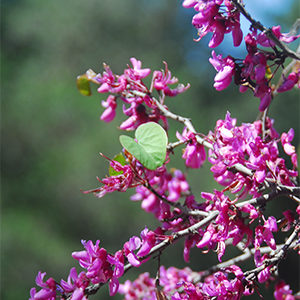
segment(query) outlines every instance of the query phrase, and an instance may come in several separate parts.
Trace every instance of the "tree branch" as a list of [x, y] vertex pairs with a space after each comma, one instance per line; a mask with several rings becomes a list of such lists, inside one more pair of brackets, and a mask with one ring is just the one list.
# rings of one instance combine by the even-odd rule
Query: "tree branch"
[[[245, 277], [245, 281], [249, 282], [255, 280], [255, 279], [259, 273], [267, 267], [271, 265], [272, 265], [277, 269], [280, 262], [285, 258], [287, 251], [293, 247], [294, 247], [294, 242], [297, 237], [297, 236], [300, 231], [300, 226], [299, 224], [300, 222], [299, 219], [297, 223], [296, 223], [294, 231], [292, 233], [280, 249], [278, 249], [272, 257], [263, 261], [265, 262], [260, 266], [252, 270], [248, 271], [244, 273]], [[299, 244], [299, 240], [297, 243]]]
[[258, 21], [254, 20], [251, 16], [245, 9], [240, 0], [231, 0], [231, 1], [235, 6], [244, 16], [252, 25], [255, 28], [261, 31], [262, 32], [280, 48], [285, 55], [286, 57], [290, 57], [297, 60], [300, 60], [300, 54], [297, 53], [288, 48], [287, 46], [278, 39], [270, 28], [267, 28]]

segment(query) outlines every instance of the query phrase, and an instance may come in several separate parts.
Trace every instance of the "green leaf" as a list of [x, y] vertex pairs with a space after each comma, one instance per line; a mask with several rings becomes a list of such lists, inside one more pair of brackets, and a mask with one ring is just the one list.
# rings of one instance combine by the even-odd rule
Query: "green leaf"
[[166, 131], [158, 124], [153, 122], [149, 122], [139, 126], [135, 133], [135, 137], [137, 142], [132, 138], [124, 135], [120, 136], [120, 142], [125, 149], [139, 161], [142, 165], [151, 170], [154, 170], [159, 167], [163, 165], [166, 157], [166, 150], [168, 141]]
[[91, 95], [91, 91], [89, 79], [88, 79], [86, 74], [85, 74], [77, 77], [76, 84], [77, 82], [77, 87], [80, 93], [85, 96], [89, 96]]
[[[123, 166], [127, 164], [125, 157], [121, 154], [123, 153], [120, 153], [116, 155], [113, 159], [113, 160], [118, 162]], [[109, 176], [116, 176], [124, 173], [122, 172], [124, 171], [117, 172], [113, 167], [109, 166]]]

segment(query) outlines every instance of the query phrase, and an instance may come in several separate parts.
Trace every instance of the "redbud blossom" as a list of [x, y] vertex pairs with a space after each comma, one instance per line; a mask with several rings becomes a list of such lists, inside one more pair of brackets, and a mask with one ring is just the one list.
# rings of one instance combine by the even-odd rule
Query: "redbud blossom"
[[281, 280], [276, 284], [274, 294], [274, 298], [277, 300], [293, 300], [297, 299], [291, 294], [293, 293], [288, 284], [287, 284], [282, 280]]
[[29, 300], [38, 300], [36, 299], [43, 300], [55, 300], [56, 298], [56, 285], [55, 280], [51, 277], [44, 282], [44, 278], [46, 274], [47, 273], [38, 272], [38, 274], [36, 278], [36, 284], [43, 289], [37, 292], [35, 287], [30, 290], [30, 296], [31, 296]]
[[[101, 198], [102, 197], [107, 193], [112, 193], [110, 192], [117, 191], [124, 192], [129, 188], [135, 186], [136, 186], [134, 180], [134, 173], [130, 165], [121, 165], [118, 161], [110, 160], [110, 164], [113, 169], [117, 172], [121, 172], [121, 174], [104, 178], [100, 180], [101, 179], [97, 178], [99, 182], [103, 183], [105, 185], [103, 186], [95, 189], [84, 191], [84, 193], [95, 193], [97, 197]], [[103, 153], [102, 156], [104, 156]]]
[[85, 288], [89, 285], [89, 280], [84, 272], [79, 273], [78, 275], [77, 272], [75, 268], [71, 268], [70, 273], [68, 277], [67, 282], [63, 280], [61, 280], [61, 286], [66, 293], [72, 293], [72, 297], [71, 300], [86, 300], [89, 298], [85, 297], [84, 292]]
[[182, 156], [183, 159], [185, 159], [186, 166], [190, 168], [199, 168], [202, 166], [206, 159], [206, 153], [203, 145], [199, 144], [194, 133], [190, 132], [185, 127], [182, 133], [183, 134], [176, 133], [177, 138], [181, 141], [186, 142], [187, 142], [187, 145]]
[[[248, 192], [252, 195], [259, 196], [258, 189], [261, 183], [268, 179], [273, 180], [285, 185], [294, 186], [290, 178], [299, 174], [295, 171], [287, 168], [283, 159], [279, 158], [278, 143], [278, 135], [275, 130], [271, 121], [267, 119], [265, 131], [269, 134], [268, 139], [262, 140], [262, 131], [261, 122], [257, 121], [252, 124], [243, 124], [240, 126], [236, 126], [236, 119], [231, 118], [228, 112], [225, 119], [217, 121], [216, 127], [214, 133], [209, 133], [208, 137], [213, 143], [213, 150], [209, 150], [210, 155], [209, 160], [213, 165], [211, 169], [217, 182], [229, 188], [233, 194], [241, 191], [240, 198]], [[292, 138], [293, 129], [287, 134], [282, 134], [282, 144], [291, 156], [292, 160], [295, 164], [296, 154], [290, 144]], [[246, 176], [244, 173], [240, 172], [234, 174], [228, 169], [238, 163], [243, 164], [253, 171], [253, 177]]]
[[102, 101], [102, 106], [106, 108], [104, 112], [102, 114], [100, 118], [102, 120], [106, 122], [110, 122], [111, 121], [115, 118], [116, 112], [117, 103], [116, 102], [116, 97], [112, 95], [109, 95], [106, 101]]
[[215, 51], [212, 51], [212, 58], [209, 59], [209, 61], [213, 66], [216, 70], [218, 72], [214, 79], [215, 83], [214, 86], [216, 90], [220, 91], [228, 87], [230, 84], [234, 75], [235, 64], [232, 58], [229, 56], [223, 59], [221, 55], [216, 55]]
[[290, 73], [287, 78], [285, 78], [282, 84], [278, 87], [277, 92], [281, 93], [284, 92], [291, 90], [299, 81], [299, 77], [300, 69], [298, 73], [294, 72]]
[[179, 81], [176, 77], [172, 77], [171, 73], [168, 69], [167, 63], [165, 62], [164, 61], [165, 66], [165, 70], [163, 71], [154, 71], [153, 74], [153, 86], [156, 90], [161, 91], [163, 91], [166, 96], [168, 96], [172, 97], [184, 92], [185, 91], [191, 86], [188, 83], [185, 87], [183, 84], [179, 84], [175, 89], [170, 89], [169, 85], [175, 84]]

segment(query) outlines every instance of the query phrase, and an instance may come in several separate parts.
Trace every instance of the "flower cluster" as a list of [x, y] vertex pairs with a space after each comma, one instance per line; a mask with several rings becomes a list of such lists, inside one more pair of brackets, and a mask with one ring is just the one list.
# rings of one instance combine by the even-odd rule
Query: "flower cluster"
[[[229, 188], [232, 193], [240, 193], [238, 197], [242, 197], [248, 194], [256, 196], [261, 195], [260, 188], [265, 181], [290, 186], [295, 186], [294, 180], [299, 173], [295, 170], [297, 166], [297, 155], [294, 148], [290, 143], [293, 138], [293, 130], [282, 134], [281, 143], [287, 154], [291, 156], [291, 160], [295, 169], [293, 170], [288, 169], [283, 158], [279, 157], [278, 140], [279, 136], [273, 126], [273, 121], [267, 118], [264, 130], [261, 121], [256, 121], [252, 124], [247, 123], [240, 126], [236, 126], [236, 119], [232, 118], [228, 112], [225, 119], [217, 121], [214, 132], [210, 132], [208, 137], [212, 142], [213, 150], [209, 150], [209, 160], [213, 165], [211, 169], [217, 182]], [[238, 164], [244, 165], [252, 171], [252, 177], [242, 172], [231, 171], [230, 169]]]
[[[202, 193], [203, 198], [209, 201], [209, 205], [207, 205], [206, 210], [214, 210], [218, 211], [218, 215], [214, 223], [210, 223], [205, 230], [202, 230], [201, 239], [196, 245], [199, 249], [200, 248], [208, 247], [208, 249], [213, 249], [217, 248], [218, 258], [220, 262], [225, 252], [226, 247], [225, 243], [228, 239], [232, 239], [232, 244], [236, 245], [243, 240], [245, 235], [247, 239], [245, 245], [248, 246], [252, 241], [252, 231], [249, 227], [249, 224], [245, 224], [246, 218], [242, 218], [239, 213], [235, 208], [234, 203], [223, 193], [216, 190], [214, 194], [208, 193]], [[255, 219], [257, 215], [251, 217], [251, 220]]]
[[199, 168], [202, 166], [206, 159], [206, 155], [205, 150], [203, 145], [197, 142], [196, 137], [196, 136], [193, 132], [189, 131], [185, 128], [184, 129], [182, 134], [176, 133], [178, 140], [187, 143], [187, 145], [182, 156], [183, 159], [185, 159], [186, 166], [190, 168]]
[[288, 286], [283, 280], [281, 280], [276, 284], [274, 294], [274, 298], [277, 300], [283, 300], [281, 299], [290, 300], [294, 300], [298, 299], [293, 295], [292, 289], [291, 291], [289, 284]]
[[[260, 98], [259, 110], [262, 111], [266, 109], [271, 103], [274, 87], [271, 86], [270, 81], [274, 76], [277, 69], [276, 66], [283, 65], [283, 61], [278, 60], [274, 53], [261, 50], [258, 46], [269, 47], [274, 48], [275, 46], [274, 42], [269, 39], [264, 33], [257, 34], [255, 29], [245, 37], [245, 42], [248, 53], [242, 64], [238, 65], [236, 76], [236, 82], [241, 84], [240, 89], [241, 92], [245, 92], [248, 88], [252, 89], [256, 97]], [[295, 72], [293, 72], [286, 78], [284, 78], [284, 83], [278, 87], [277, 91], [280, 92], [291, 89], [298, 81], [298, 74], [300, 70], [299, 69]], [[292, 36], [288, 38], [283, 38], [287, 35], [280, 33], [280, 26], [276, 26], [272, 28], [272, 30], [276, 37], [280, 40], [286, 43], [294, 41], [299, 36]], [[270, 66], [274, 64], [275, 72], [272, 73]]]
[[[236, 84], [240, 86], [240, 92], [244, 92], [249, 88], [253, 90], [254, 96], [260, 98], [259, 110], [264, 111], [271, 103], [273, 93], [276, 88], [271, 86], [270, 82], [279, 66], [283, 66], [284, 58], [278, 59], [276, 45], [264, 32], [258, 33], [256, 29], [252, 27], [250, 32], [245, 37], [245, 43], [248, 53], [244, 60], [239, 63], [238, 60], [228, 56], [224, 58], [220, 55], [216, 55], [213, 50], [212, 56], [209, 60], [218, 73], [215, 77], [214, 87], [219, 91], [225, 89], [231, 82], [233, 77]], [[223, 41], [225, 33], [232, 32], [234, 46], [239, 46], [242, 41], [243, 34], [240, 28], [240, 13], [231, 1], [217, 0], [201, 1], [203, 0], [185, 0], [182, 5], [186, 8], [194, 8], [197, 13], [193, 18], [192, 23], [198, 30], [199, 40], [209, 32], [214, 33], [208, 45], [212, 48], [217, 47]], [[300, 69], [298, 65], [287, 77], [283, 77], [283, 83], [277, 86], [277, 92], [282, 92], [290, 90], [296, 85], [300, 85], [299, 79]], [[281, 33], [281, 26], [273, 26], [272, 31], [273, 35], [281, 42], [286, 43], [290, 43], [297, 39], [300, 35], [290, 35]], [[270, 66], [274, 66], [275, 72], [272, 73]], [[259, 46], [265, 49], [260, 49]], [[268, 48], [267, 52], [265, 48]]]
[[[156, 192], [156, 194], [145, 186], [138, 186], [136, 189], [136, 193], [131, 198], [131, 200], [136, 201], [142, 201], [141, 207], [146, 211], [152, 213], [160, 220], [170, 219], [174, 216], [170, 209], [170, 204], [175, 203], [181, 198], [189, 195], [189, 185], [183, 173], [179, 170], [174, 170], [170, 174], [167, 170], [165, 166], [163, 166], [154, 171], [147, 171], [147, 179], [150, 186], [153, 187]], [[166, 201], [162, 201], [163, 197]]]
[[[95, 193], [96, 196], [100, 198], [104, 196], [106, 193], [110, 193], [116, 191], [125, 192], [129, 188], [133, 187], [140, 184], [141, 179], [137, 177], [132, 168], [131, 165], [126, 165], [128, 164], [123, 165], [119, 162], [115, 160], [111, 160], [107, 158], [110, 162], [110, 167], [114, 170], [114, 174], [101, 180], [97, 178], [99, 182], [103, 184], [103, 186], [92, 190], [84, 191], [84, 193]], [[104, 156], [103, 154], [100, 155]]]
[[30, 290], [31, 300], [55, 300], [58, 295], [62, 296], [71, 295], [72, 300], [86, 300], [85, 290], [90, 284], [109, 283], [110, 295], [115, 295], [119, 288], [119, 278], [124, 274], [124, 266], [127, 261], [133, 266], [137, 267], [148, 260], [144, 258], [159, 241], [167, 236], [162, 236], [159, 228], [155, 231], [151, 231], [146, 227], [141, 233], [141, 238], [134, 236], [129, 239], [123, 246], [122, 250], [117, 251], [114, 255], [108, 253], [106, 249], [99, 247], [100, 242], [98, 239], [94, 245], [92, 241], [82, 241], [85, 250], [73, 252], [72, 257], [78, 261], [80, 266], [86, 270], [78, 274], [75, 268], [71, 268], [67, 281], [62, 280], [59, 284], [51, 277], [44, 282], [45, 273], [39, 272], [35, 282], [42, 289], [37, 292], [35, 287]]
[[[193, 272], [190, 268], [178, 269], [174, 267], [171, 267], [167, 269], [163, 266], [160, 267], [159, 274], [159, 286], [156, 285], [155, 279], [151, 278], [148, 273], [141, 274], [135, 281], [131, 282], [128, 279], [124, 284], [120, 284], [119, 293], [125, 295], [125, 300], [148, 299], [156, 300], [157, 291], [160, 289], [164, 296], [168, 296], [170, 300], [189, 299], [209, 299], [214, 297], [218, 297], [218, 299], [239, 299], [244, 294], [245, 289], [242, 283], [243, 277], [243, 273], [238, 266], [233, 265], [224, 271], [219, 271], [205, 278], [203, 282], [198, 282], [199, 278], [203, 277], [201, 272]], [[181, 289], [180, 293], [175, 290]], [[230, 276], [235, 278], [229, 279]]]
[[223, 40], [226, 33], [232, 33], [233, 41], [234, 46], [239, 46], [242, 40], [243, 34], [240, 27], [240, 13], [236, 10], [234, 6], [230, 1], [218, 0], [211, 0], [207, 1], [197, 0], [185, 0], [182, 5], [186, 8], [190, 8], [193, 7], [197, 13], [193, 18], [192, 23], [197, 29], [199, 37], [198, 41], [199, 40], [210, 32], [214, 33], [208, 45], [212, 48], [216, 47], [221, 44]]
[[128, 118], [120, 125], [120, 129], [127, 130], [135, 130], [140, 124], [152, 121], [157, 122], [161, 119], [167, 128], [166, 118], [161, 114], [152, 98], [153, 89], [157, 91], [160, 97], [164, 98], [165, 96], [172, 97], [184, 92], [190, 85], [179, 84], [172, 89], [171, 86], [178, 83], [177, 77], [172, 77], [171, 73], [168, 69], [167, 63], [165, 63], [165, 70], [155, 70], [153, 73], [150, 90], [142, 80], [150, 75], [151, 71], [149, 68], [142, 68], [142, 62], [134, 58], [130, 58], [132, 67], [128, 65], [123, 74], [119, 75], [114, 74], [108, 65], [104, 64], [104, 72], [97, 74], [88, 70], [85, 76], [89, 81], [99, 83], [98, 93], [110, 93], [106, 100], [102, 101], [102, 105], [105, 109], [100, 118], [102, 121], [109, 122], [115, 118], [118, 98], [123, 102], [123, 112]]

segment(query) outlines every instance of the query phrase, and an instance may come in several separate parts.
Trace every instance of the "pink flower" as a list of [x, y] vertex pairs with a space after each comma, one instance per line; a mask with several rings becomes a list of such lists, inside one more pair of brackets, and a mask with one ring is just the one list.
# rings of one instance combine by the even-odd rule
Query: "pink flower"
[[295, 72], [293, 72], [289, 74], [287, 78], [284, 78], [284, 80], [282, 84], [278, 87], [277, 92], [282, 93], [280, 92], [285, 92], [291, 90], [299, 81], [299, 74]]
[[268, 85], [264, 79], [261, 83], [256, 86], [254, 95], [260, 98], [260, 102], [259, 109], [260, 111], [264, 111], [270, 104], [272, 99], [272, 93], [271, 89]]
[[203, 164], [205, 162], [206, 156], [205, 150], [203, 145], [197, 143], [195, 144], [188, 144], [186, 148], [182, 157], [182, 158], [186, 160], [186, 166], [192, 168], [200, 168]]
[[216, 70], [218, 72], [214, 79], [215, 83], [214, 86], [216, 90], [220, 91], [228, 87], [230, 84], [234, 75], [235, 64], [232, 58], [229, 56], [223, 59], [221, 55], [216, 55], [215, 51], [212, 51], [212, 58], [209, 59], [210, 62]]
[[154, 232], [153, 231], [149, 231], [147, 227], [145, 227], [145, 229], [141, 232], [142, 244], [140, 249], [137, 254], [140, 257], [146, 256], [150, 251], [152, 249], [156, 242], [156, 236]]
[[182, 133], [183, 134], [176, 133], [177, 138], [181, 141], [186, 141], [187, 145], [182, 156], [183, 159], [185, 159], [186, 166], [192, 168], [199, 168], [202, 166], [206, 159], [206, 153], [203, 145], [199, 144], [196, 138], [195, 134], [189, 131], [185, 128]]
[[184, 92], [185, 91], [191, 86], [188, 83], [185, 87], [183, 84], [179, 84], [175, 89], [171, 89], [168, 85], [176, 84], [179, 80], [175, 77], [172, 77], [171, 73], [168, 69], [167, 63], [165, 62], [164, 61], [165, 67], [165, 71], [154, 71], [153, 74], [153, 86], [156, 90], [161, 91], [163, 91], [166, 96], [168, 96], [172, 97]]
[[95, 245], [90, 241], [87, 242], [83, 240], [82, 243], [85, 248], [84, 251], [73, 252], [72, 257], [77, 260], [78, 260], [81, 267], [87, 270], [86, 274], [87, 278], [89, 278], [93, 284], [100, 283], [104, 283], [108, 281], [112, 277], [113, 273], [111, 265], [108, 261], [107, 255], [107, 251], [103, 248], [99, 248], [99, 240], [96, 241]]
[[193, 26], [197, 29], [199, 37], [197, 41], [201, 40], [204, 36], [211, 32], [213, 33], [212, 37], [209, 43], [209, 47], [213, 48], [218, 46], [223, 41], [225, 32], [226, 33], [232, 32], [234, 46], [239, 46], [242, 40], [243, 33], [240, 28], [239, 15], [234, 6], [229, 1], [225, 1], [225, 6], [221, 6], [224, 0], [195, 1], [192, 0], [185, 0], [182, 5], [186, 8], [194, 8], [197, 13], [193, 18], [192, 22]]
[[202, 248], [211, 244], [213, 236], [216, 232], [216, 228], [211, 223], [207, 228], [201, 240], [198, 242], [196, 246], [199, 248]]
[[254, 243], [257, 250], [263, 242], [267, 242], [266, 243], [272, 250], [276, 250], [276, 243], [274, 238], [272, 232], [276, 232], [278, 230], [277, 225], [277, 223], [275, 217], [271, 216], [265, 222], [264, 226], [258, 225], [255, 229], [255, 241]]
[[198, 2], [197, 0], [184, 0], [182, 4], [183, 7], [188, 8], [194, 7]]
[[280, 230], [283, 231], [289, 231], [291, 229], [292, 225], [293, 224], [295, 220], [295, 216], [293, 212], [291, 210], [287, 210], [283, 212], [283, 214], [285, 218], [285, 226]]
[[[266, 123], [266, 132], [268, 132], [268, 138], [262, 139], [262, 130], [261, 121], [257, 121], [252, 124], [243, 124], [240, 126], [236, 126], [236, 119], [232, 119], [229, 113], [227, 113], [225, 120], [218, 120], [214, 132], [210, 132], [207, 139], [212, 141], [213, 149], [209, 149], [209, 155], [208, 159], [213, 165], [211, 169], [217, 182], [227, 187], [226, 190], [230, 190], [233, 193], [240, 193], [238, 197], [240, 198], [244, 196], [248, 193], [255, 196], [259, 196], [258, 189], [261, 183], [269, 179], [274, 180], [274, 178], [280, 183], [285, 185], [294, 186], [291, 177], [297, 176], [297, 171], [287, 169], [284, 159], [279, 158], [278, 141], [279, 136], [273, 126], [273, 121], [267, 118]], [[293, 148], [290, 144], [292, 137], [292, 130], [287, 137], [287, 133], [282, 135], [282, 144], [290, 154], [292, 162], [296, 165], [297, 155], [293, 152]], [[241, 172], [234, 173], [230, 171], [230, 167], [238, 163], [244, 165], [252, 171], [252, 175], [250, 177]]]
[[277, 300], [293, 300], [297, 299], [291, 294], [293, 293], [288, 284], [287, 284], [282, 280], [281, 280], [275, 285], [274, 298]]
[[287, 132], [289, 133], [282, 133], [281, 138], [281, 142], [284, 150], [286, 154], [287, 154], [292, 157], [291, 158], [293, 164], [296, 169], [298, 165], [297, 158], [297, 154], [294, 146], [290, 144], [294, 137], [294, 129], [292, 128]]
[[138, 237], [134, 236], [129, 240], [129, 241], [125, 243], [123, 247], [124, 253], [127, 258], [129, 263], [135, 267], [137, 267], [141, 265], [141, 263], [134, 252], [132, 251], [139, 249], [141, 246], [141, 241]]
[[190, 252], [191, 248], [195, 247], [197, 243], [198, 243], [201, 238], [200, 235], [197, 234], [196, 236], [196, 234], [192, 236], [188, 236], [185, 241], [184, 248], [183, 256], [185, 261], [185, 262], [189, 262], [190, 254]]
[[100, 93], [108, 93], [106, 92], [115, 93], [119, 93], [123, 92], [126, 88], [126, 79], [124, 76], [120, 76], [114, 75], [109, 66], [105, 64], [104, 63], [104, 68], [105, 70], [102, 75], [98, 73], [97, 79], [101, 84], [97, 91]]
[[36, 284], [43, 289], [37, 292], [35, 288], [30, 289], [30, 300], [55, 300], [56, 298], [56, 284], [55, 280], [51, 277], [44, 282], [44, 278], [46, 274], [45, 272], [43, 273], [39, 271], [37, 276], [36, 279]]
[[[281, 32], [281, 26], [277, 25], [279, 26], [273, 26], [272, 29], [273, 32], [276, 37], [281, 41], [286, 43], [290, 43], [294, 41], [299, 38], [300, 35], [295, 35], [295, 36], [282, 33]], [[275, 45], [275, 43], [266, 36], [265, 33], [261, 32], [257, 38], [258, 43], [263, 46], [266, 47], [274, 47]]]
[[259, 217], [259, 213], [256, 208], [252, 205], [248, 203], [246, 203], [241, 209], [241, 211], [248, 213], [250, 218], [253, 220]]
[[97, 197], [101, 198], [102, 197], [107, 193], [112, 193], [110, 192], [117, 191], [124, 192], [129, 188], [136, 186], [136, 182], [134, 182], [134, 174], [132, 169], [130, 165], [122, 165], [117, 161], [111, 160], [103, 155], [102, 153], [101, 155], [110, 160], [110, 166], [117, 172], [121, 174], [117, 175], [107, 177], [100, 180], [98, 177], [97, 180], [103, 184], [104, 184], [104, 186], [94, 189], [85, 191], [82, 193], [95, 193]]
[[211, 27], [211, 31], [213, 31], [213, 34], [211, 39], [208, 45], [210, 48], [214, 48], [220, 45], [222, 42], [223, 41], [226, 28], [224, 22], [222, 21], [216, 20], [212, 23]]
[[237, 47], [241, 44], [243, 36], [243, 33], [240, 27], [240, 25], [239, 20], [238, 22], [234, 22], [234, 24], [232, 26], [232, 31], [233, 43], [235, 47]]
[[168, 189], [169, 191], [168, 200], [172, 202], [176, 202], [183, 194], [188, 192], [189, 190], [189, 185], [185, 177], [181, 171], [180, 170], [176, 170], [172, 173], [174, 173], [174, 177], [168, 182]]
[[131, 80], [139, 80], [144, 78], [148, 76], [151, 72], [152, 71], [148, 68], [146, 68], [142, 69], [142, 62], [133, 57], [131, 59], [130, 57], [131, 64], [132, 62], [133, 69], [129, 67], [129, 69], [125, 70], [124, 74], [128, 75]]
[[113, 272], [112, 276], [109, 281], [109, 290], [110, 296], [114, 296], [117, 292], [119, 287], [119, 283], [118, 278], [122, 276], [124, 273], [124, 256], [123, 251], [120, 251], [120, 250], [116, 252], [114, 256], [110, 255], [107, 256], [107, 259], [110, 264], [115, 266]]
[[104, 112], [102, 114], [100, 118], [102, 120], [106, 122], [110, 122], [111, 121], [115, 118], [116, 112], [117, 103], [116, 102], [116, 97], [112, 95], [109, 95], [106, 101], [102, 101], [102, 106], [106, 108]]
[[72, 268], [70, 271], [67, 282], [63, 280], [61, 280], [61, 286], [66, 293], [72, 293], [72, 295], [71, 300], [87, 300], [87, 299], [84, 294], [85, 287], [86, 288], [89, 284], [89, 280], [84, 272], [81, 272], [78, 276], [75, 268]]
[[265, 268], [260, 272], [259, 272], [257, 276], [259, 283], [261, 283], [265, 282], [270, 279], [271, 274], [270, 271], [271, 267], [269, 266]]
[[139, 275], [137, 279], [135, 281], [131, 282], [127, 279], [124, 284], [120, 284], [120, 286], [118, 292], [119, 293], [123, 295], [125, 300], [145, 299], [154, 300], [156, 299], [155, 292], [156, 289], [155, 284], [155, 279], [151, 278], [148, 273], [144, 273]]
[[149, 121], [158, 121], [156, 120], [152, 120], [150, 119], [148, 113], [147, 115], [146, 107], [142, 104], [143, 100], [142, 98], [138, 98], [133, 102], [132, 102], [129, 108], [126, 108], [124, 104], [123, 109], [123, 113], [128, 116], [130, 117], [120, 125], [120, 129], [125, 130], [132, 130], [136, 129], [139, 125], [145, 123]]

